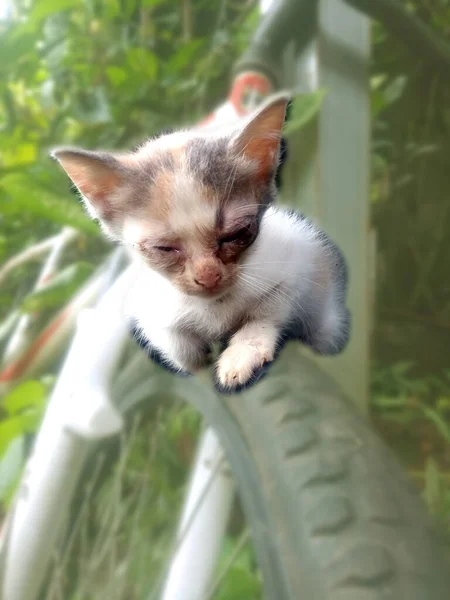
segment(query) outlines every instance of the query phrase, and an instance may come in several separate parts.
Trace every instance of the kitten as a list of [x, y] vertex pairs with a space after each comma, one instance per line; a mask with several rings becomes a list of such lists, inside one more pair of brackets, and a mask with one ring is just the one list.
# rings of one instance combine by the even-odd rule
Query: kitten
[[342, 350], [349, 336], [349, 314], [345, 307], [346, 281], [345, 263], [337, 247], [305, 218], [294, 211], [275, 207], [275, 178], [279, 161], [279, 150], [288, 97], [278, 94], [253, 114], [225, 127], [210, 126], [182, 131], [152, 139], [132, 153], [107, 153], [64, 148], [52, 152], [81, 193], [89, 214], [99, 220], [106, 235], [132, 249], [137, 276], [127, 298], [127, 310], [134, 320], [143, 344], [170, 369], [182, 373], [193, 373], [207, 363], [212, 344], [219, 341], [226, 346], [215, 365], [216, 385], [222, 392], [234, 391], [257, 379], [287, 339], [297, 338], [320, 354], [333, 354]]

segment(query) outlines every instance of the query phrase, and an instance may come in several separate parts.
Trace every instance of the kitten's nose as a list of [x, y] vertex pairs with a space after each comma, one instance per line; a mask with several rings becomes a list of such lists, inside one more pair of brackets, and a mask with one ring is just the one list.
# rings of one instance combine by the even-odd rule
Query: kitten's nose
[[212, 289], [218, 284], [221, 279], [221, 275], [219, 271], [215, 268], [205, 268], [198, 272], [194, 280], [196, 284], [201, 286], [207, 289]]

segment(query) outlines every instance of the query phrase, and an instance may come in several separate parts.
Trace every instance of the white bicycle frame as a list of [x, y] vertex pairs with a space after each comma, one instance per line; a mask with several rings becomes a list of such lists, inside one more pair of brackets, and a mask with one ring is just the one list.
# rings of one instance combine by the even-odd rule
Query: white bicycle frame
[[[51, 343], [60, 348], [75, 326], [75, 332], [45, 414], [13, 505], [0, 537], [0, 576], [2, 600], [36, 600], [40, 592], [49, 564], [67, 520], [69, 505], [85, 462], [95, 444], [106, 437], [119, 434], [123, 427], [122, 412], [128, 400], [125, 396], [113, 404], [111, 398], [113, 379], [130, 333], [121, 308], [129, 280], [133, 275], [133, 266], [129, 266], [102, 296], [101, 292], [112, 275], [106, 268], [88, 283], [75, 298], [65, 313], [65, 322]], [[234, 484], [226, 466], [218, 438], [210, 428], [201, 435], [194, 467], [180, 520], [174, 554], [168, 569], [161, 597], [165, 600], [196, 600], [208, 598], [234, 496]], [[75, 234], [65, 229], [50, 247], [50, 253], [35, 287], [41, 287], [53, 272], [64, 248]], [[17, 356], [26, 348], [29, 319], [21, 318], [9, 344], [5, 358], [10, 359]], [[238, 117], [232, 104], [229, 100], [214, 113], [216, 121], [227, 121]], [[39, 350], [32, 360], [32, 368], [24, 371], [23, 377], [38, 371], [52, 347]], [[10, 386], [0, 382], [3, 392]], [[140, 383], [132, 380], [129, 385]], [[263, 8], [268, 10], [267, 0]]]

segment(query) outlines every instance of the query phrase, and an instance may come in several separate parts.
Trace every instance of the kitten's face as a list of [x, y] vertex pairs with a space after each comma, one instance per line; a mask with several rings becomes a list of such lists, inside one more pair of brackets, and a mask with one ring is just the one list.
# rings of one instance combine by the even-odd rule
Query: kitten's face
[[[260, 217], [269, 200], [268, 187], [254, 180], [250, 163], [242, 160], [234, 161], [225, 157], [225, 143], [221, 140], [201, 141], [197, 138], [189, 141], [175, 152], [171, 149], [162, 150], [153, 160], [154, 178], [138, 195], [147, 199], [144, 206], [137, 208], [135, 214], [126, 217], [122, 233], [123, 241], [137, 250], [149, 266], [165, 275], [181, 290], [189, 295], [214, 296], [224, 292], [235, 282], [238, 272], [238, 264], [245, 252], [257, 237]], [[158, 160], [165, 165], [158, 170]], [[152, 157], [147, 157], [148, 165], [152, 163]]]
[[53, 153], [81, 192], [91, 217], [99, 219], [106, 234], [133, 248], [151, 268], [160, 272], [185, 294], [207, 297], [216, 297], [226, 292], [236, 281], [246, 251], [257, 238], [261, 215], [273, 198], [273, 179], [278, 159], [278, 151], [287, 99], [278, 97], [255, 115], [230, 131], [194, 130], [167, 135], [148, 142], [136, 152], [119, 155], [71, 150], [61, 150]]

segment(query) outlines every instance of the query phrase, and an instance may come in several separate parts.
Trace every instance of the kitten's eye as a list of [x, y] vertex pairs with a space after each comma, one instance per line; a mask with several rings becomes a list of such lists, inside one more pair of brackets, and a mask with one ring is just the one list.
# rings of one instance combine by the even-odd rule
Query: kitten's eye
[[172, 253], [179, 252], [178, 248], [173, 247], [169, 246], [155, 246], [154, 249], [160, 252], [168, 253]]
[[219, 242], [221, 245], [229, 243], [238, 244], [245, 244], [250, 241], [254, 234], [254, 229], [251, 225], [240, 229], [225, 237], [220, 239]]

